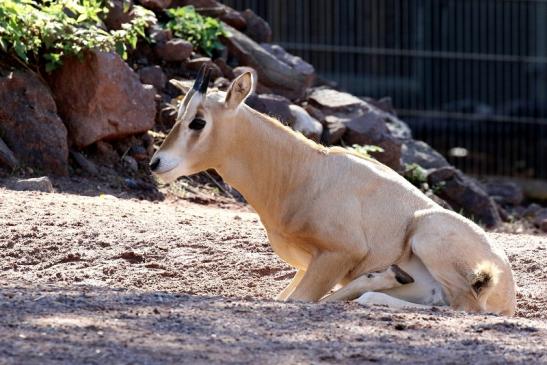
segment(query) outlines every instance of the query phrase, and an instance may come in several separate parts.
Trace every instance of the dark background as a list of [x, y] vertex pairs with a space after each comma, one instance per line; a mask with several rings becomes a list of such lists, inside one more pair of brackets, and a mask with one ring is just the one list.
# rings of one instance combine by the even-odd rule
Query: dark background
[[[483, 175], [502, 175], [541, 178], [547, 178], [547, 39], [547, 0], [246, 0], [224, 0], [226, 4], [240, 10], [250, 8], [270, 23], [275, 42], [314, 65], [320, 77], [336, 81], [341, 88], [358, 96], [391, 97], [400, 117], [410, 125], [416, 138], [425, 140], [445, 155], [454, 164], [469, 173]], [[454, 152], [457, 147], [466, 148], [467, 156], [458, 158]]]

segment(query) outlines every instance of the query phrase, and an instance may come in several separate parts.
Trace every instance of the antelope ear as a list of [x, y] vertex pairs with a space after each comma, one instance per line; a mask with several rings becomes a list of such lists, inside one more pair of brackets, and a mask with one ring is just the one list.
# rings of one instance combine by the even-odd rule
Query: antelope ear
[[254, 81], [251, 72], [245, 72], [234, 80], [229, 87], [226, 95], [225, 104], [229, 109], [236, 109], [251, 93], [254, 87]]

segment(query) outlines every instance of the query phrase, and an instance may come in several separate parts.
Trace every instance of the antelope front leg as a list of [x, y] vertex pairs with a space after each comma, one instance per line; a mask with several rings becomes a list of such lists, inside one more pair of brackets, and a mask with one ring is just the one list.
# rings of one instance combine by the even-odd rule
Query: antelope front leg
[[354, 261], [346, 254], [327, 252], [323, 252], [313, 259], [306, 270], [300, 282], [289, 296], [288, 300], [309, 301], [318, 301], [336, 285], [350, 270], [354, 266]]
[[286, 300], [300, 282], [304, 276], [305, 272], [304, 270], [298, 270], [297, 272], [291, 281], [285, 289], [280, 293], [277, 295], [276, 300], [282, 301]]

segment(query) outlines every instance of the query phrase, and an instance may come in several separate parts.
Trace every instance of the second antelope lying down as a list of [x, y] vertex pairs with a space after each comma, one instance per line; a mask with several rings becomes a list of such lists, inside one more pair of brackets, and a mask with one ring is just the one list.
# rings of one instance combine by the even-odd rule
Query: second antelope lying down
[[[243, 102], [253, 88], [253, 77], [247, 72], [234, 80], [227, 93], [213, 92], [207, 94], [208, 77], [201, 72], [192, 89], [188, 92], [181, 104], [176, 124], [151, 161], [151, 170], [167, 183], [181, 176], [213, 168], [231, 185], [241, 192], [258, 213], [265, 228], [274, 251], [284, 260], [298, 270], [292, 281], [277, 297], [281, 300], [324, 301], [356, 299], [362, 304], [382, 304], [397, 308], [445, 305], [461, 310], [493, 312], [511, 316], [515, 310], [515, 286], [510, 266], [505, 254], [491, 243], [483, 230], [471, 221], [440, 207], [395, 172], [377, 161], [360, 157], [340, 148], [325, 148], [292, 131], [275, 120], [248, 107]], [[337, 285], [342, 288], [332, 294], [327, 294]]]

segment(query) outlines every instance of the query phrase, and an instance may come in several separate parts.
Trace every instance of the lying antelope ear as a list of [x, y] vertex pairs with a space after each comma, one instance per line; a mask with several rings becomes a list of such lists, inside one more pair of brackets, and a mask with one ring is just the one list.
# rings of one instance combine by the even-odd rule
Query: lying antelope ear
[[225, 104], [229, 109], [236, 109], [250, 94], [253, 89], [254, 81], [251, 72], [245, 72], [234, 80], [229, 87], [226, 95]]

